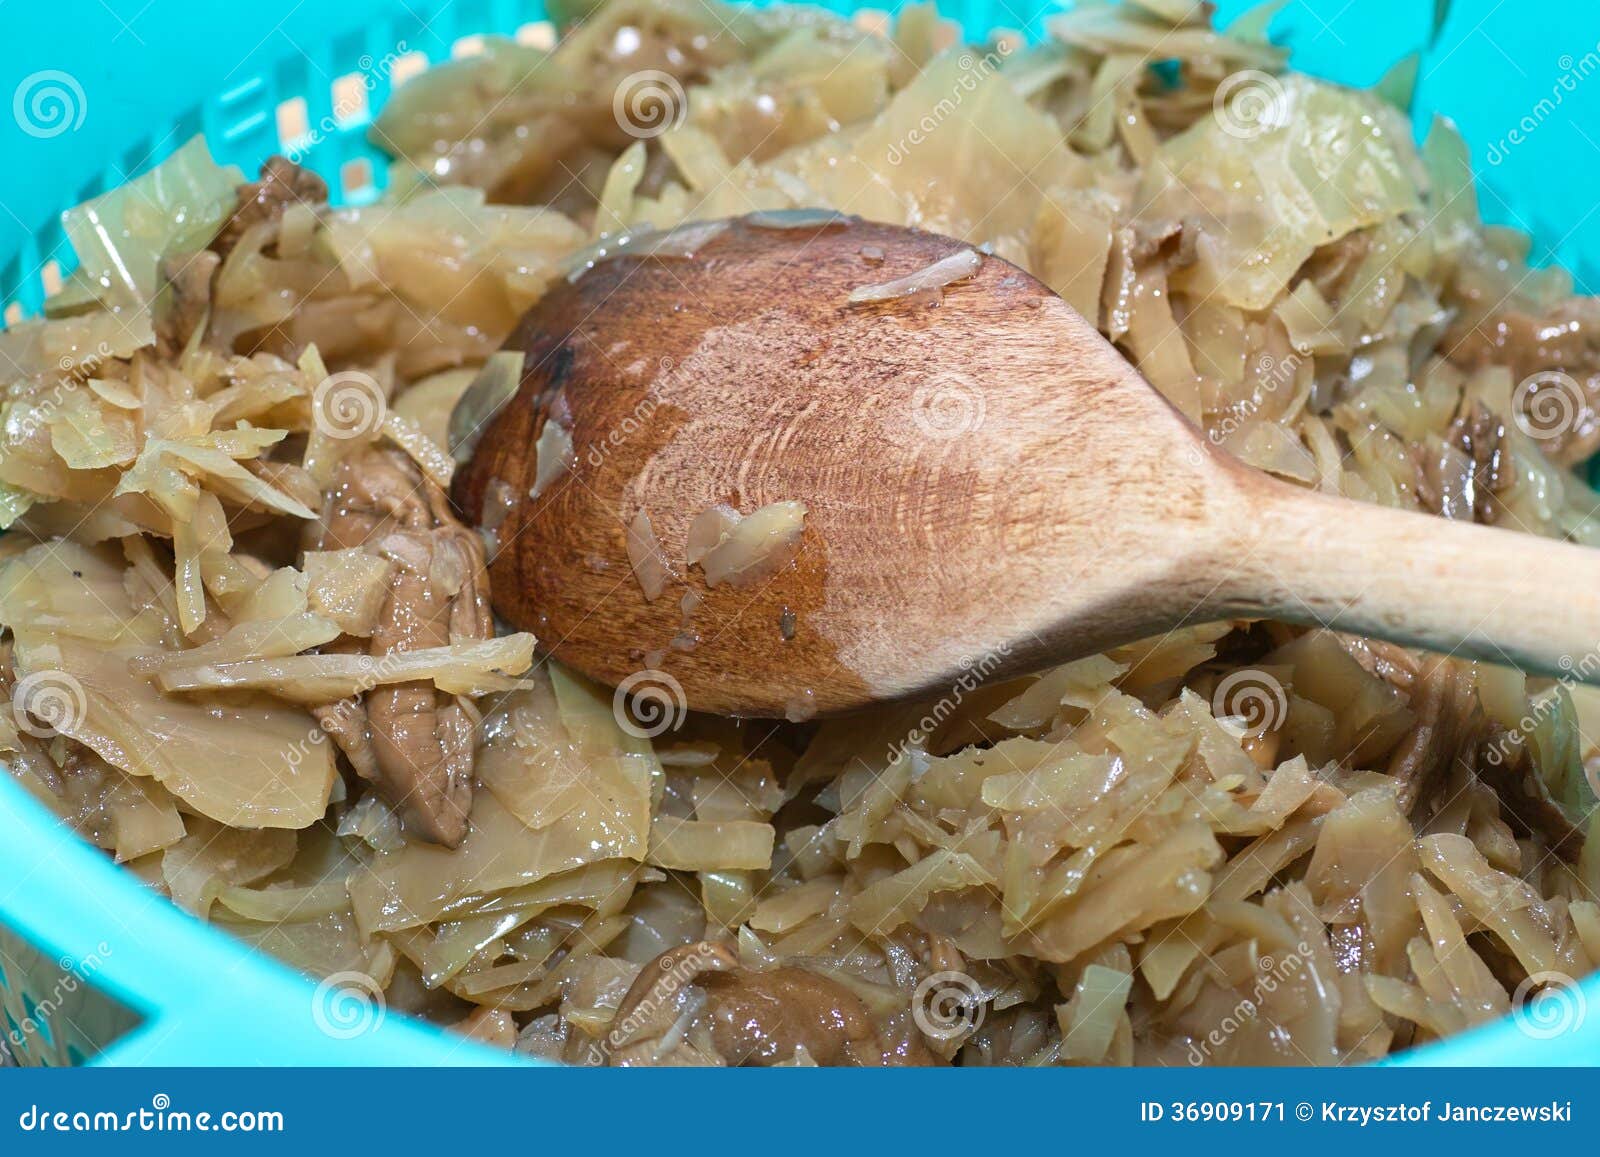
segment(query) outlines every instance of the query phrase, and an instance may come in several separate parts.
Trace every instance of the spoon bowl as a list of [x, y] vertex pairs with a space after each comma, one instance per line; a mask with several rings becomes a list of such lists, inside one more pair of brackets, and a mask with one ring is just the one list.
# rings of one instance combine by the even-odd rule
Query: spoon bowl
[[[506, 343], [525, 354], [520, 387], [487, 424], [453, 491], [466, 518], [494, 524], [499, 545], [489, 573], [497, 611], [563, 662], [608, 685], [670, 676], [692, 708], [734, 715], [805, 718], [1024, 672], [1197, 621], [1244, 615], [1311, 623], [1558, 672], [1574, 640], [1600, 641], [1600, 552], [1320, 495], [1249, 469], [1219, 450], [1050, 288], [1002, 258], [981, 255], [971, 276], [868, 303], [850, 300], [863, 287], [912, 278], [969, 247], [939, 235], [834, 216], [783, 219], [754, 215], [611, 258], [548, 291]], [[803, 529], [776, 569], [753, 583], [710, 585], [686, 557], [691, 523], [720, 504], [745, 515], [779, 501], [804, 503]], [[643, 511], [669, 574], [652, 600], [633, 571], [627, 539]], [[536, 446], [552, 421], [572, 440], [565, 466], [539, 480]]]

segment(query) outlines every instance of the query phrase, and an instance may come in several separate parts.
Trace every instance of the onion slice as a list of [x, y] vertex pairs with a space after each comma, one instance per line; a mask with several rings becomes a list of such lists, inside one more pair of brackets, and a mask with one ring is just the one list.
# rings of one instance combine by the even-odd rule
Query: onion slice
[[[695, 526], [706, 526], [708, 518], [715, 518], [725, 526], [714, 545], [700, 553], [698, 559], [709, 587], [714, 588], [724, 583], [739, 587], [749, 586], [775, 573], [795, 556], [803, 533], [803, 521], [808, 509], [798, 500], [768, 504], [742, 519], [726, 507], [714, 507], [698, 516], [691, 528], [691, 541], [695, 539]], [[705, 545], [702, 539], [693, 545], [697, 550]], [[732, 513], [735, 520], [730, 526], [725, 520]]]
[[570, 432], [553, 418], [546, 420], [535, 445], [535, 480], [529, 492], [529, 498], [537, 499], [554, 480], [571, 469], [575, 461], [574, 445]]
[[631, 567], [647, 601], [652, 602], [663, 593], [669, 580], [673, 577], [665, 552], [654, 532], [648, 513], [641, 508], [627, 528], [626, 545]]
[[851, 304], [873, 303], [894, 300], [928, 290], [937, 290], [976, 274], [983, 260], [978, 252], [969, 248], [950, 255], [909, 275], [883, 283], [858, 287], [850, 293], [848, 300]]

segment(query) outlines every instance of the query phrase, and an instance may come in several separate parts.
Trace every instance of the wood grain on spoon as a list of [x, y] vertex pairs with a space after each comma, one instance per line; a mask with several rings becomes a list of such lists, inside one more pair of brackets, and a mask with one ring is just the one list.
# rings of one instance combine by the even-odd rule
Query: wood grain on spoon
[[[779, 229], [741, 219], [699, 246], [692, 256], [618, 257], [552, 289], [522, 321], [507, 347], [527, 351], [521, 389], [487, 426], [454, 491], [467, 517], [504, 516], [490, 578], [497, 611], [569, 665], [614, 686], [653, 661], [680, 683], [692, 708], [754, 717], [840, 712], [865, 705], [1039, 668], [1192, 622], [1244, 615], [1327, 625], [1403, 643], [1562, 674], [1600, 641], [1600, 551], [1331, 497], [1281, 483], [1220, 453], [1073, 310], [1030, 275], [997, 257], [943, 291], [876, 305], [849, 304], [851, 290], [911, 274], [966, 248], [950, 238], [866, 222]], [[787, 499], [805, 503], [804, 534], [794, 560], [757, 585], [707, 587], [700, 569], [683, 564], [689, 523], [706, 508], [724, 502], [744, 513]], [[661, 597], [648, 602], [630, 569], [625, 527], [644, 509], [676, 572]], [[533, 499], [535, 442], [552, 412], [573, 437], [574, 464]], [[702, 599], [685, 624], [684, 594]]]

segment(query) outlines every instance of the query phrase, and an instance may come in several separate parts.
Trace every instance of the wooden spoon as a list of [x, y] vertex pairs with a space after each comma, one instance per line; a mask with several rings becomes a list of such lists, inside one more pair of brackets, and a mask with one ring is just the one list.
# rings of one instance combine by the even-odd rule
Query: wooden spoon
[[[693, 708], [730, 715], [805, 717], [1002, 678], [1200, 621], [1249, 616], [1321, 625], [1425, 648], [1586, 679], [1599, 670], [1600, 620], [1600, 551], [1351, 501], [1284, 484], [1219, 452], [1068, 305], [1029, 274], [994, 256], [949, 287], [880, 304], [850, 304], [852, 289], [910, 275], [967, 248], [948, 237], [850, 219], [800, 227], [749, 217], [656, 256], [619, 256], [551, 289], [506, 343], [527, 354], [519, 392], [489, 421], [453, 492], [467, 518], [499, 523], [491, 579], [495, 609], [565, 663], [608, 685], [675, 679]], [[702, 571], [683, 562], [691, 520], [720, 502], [744, 514], [791, 499], [805, 503], [803, 534], [791, 560], [755, 585], [707, 587]], [[649, 602], [630, 567], [626, 530], [644, 510], [673, 572], [662, 595]], [[552, 413], [573, 442], [570, 464], [534, 497], [536, 442]]]

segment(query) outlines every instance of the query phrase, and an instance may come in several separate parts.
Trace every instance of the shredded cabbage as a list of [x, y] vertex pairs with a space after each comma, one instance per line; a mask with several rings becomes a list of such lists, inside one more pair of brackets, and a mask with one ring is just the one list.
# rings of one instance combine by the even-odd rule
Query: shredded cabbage
[[74, 305], [91, 299], [110, 310], [147, 308], [158, 290], [157, 264], [164, 255], [186, 253], [201, 247], [214, 236], [236, 204], [236, 190], [245, 178], [236, 167], [216, 165], [202, 136], [191, 139], [150, 172], [62, 214], [62, 226], [79, 263], [64, 293]]

